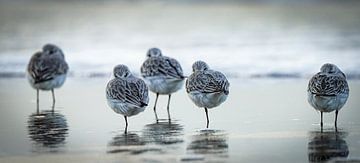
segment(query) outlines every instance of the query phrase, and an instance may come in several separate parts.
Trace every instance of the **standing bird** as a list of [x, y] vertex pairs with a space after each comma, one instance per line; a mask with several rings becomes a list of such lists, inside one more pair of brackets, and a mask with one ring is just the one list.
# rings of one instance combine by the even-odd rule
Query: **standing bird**
[[64, 55], [61, 49], [55, 45], [51, 44], [47, 44], [41, 49], [43, 50], [34, 54], [31, 58], [27, 67], [27, 76], [30, 83], [33, 88], [37, 90], [37, 110], [39, 113], [39, 90], [51, 90], [53, 99], [53, 105], [52, 107], [54, 110], [55, 100], [54, 88], [59, 88], [64, 84], [69, 67], [65, 60]]
[[141, 67], [141, 74], [149, 88], [152, 92], [156, 93], [156, 97], [154, 107], [154, 111], [157, 123], [159, 119], [156, 112], [156, 107], [159, 94], [164, 95], [169, 95], [167, 107], [168, 117], [169, 121], [171, 120], [170, 115], [169, 109], [171, 94], [181, 89], [185, 78], [183, 74], [183, 71], [178, 61], [172, 58], [168, 57], [162, 55], [160, 49], [156, 48], [150, 48], [147, 53], [147, 58]]
[[213, 108], [218, 106], [225, 101], [229, 93], [229, 83], [224, 74], [220, 72], [209, 69], [209, 66], [205, 62], [201, 61], [196, 61], [192, 66], [193, 72], [187, 80], [186, 83], [186, 90], [191, 100], [199, 107], [205, 108], [206, 117], [207, 119], [207, 123], [206, 127], [208, 128], [209, 124], [208, 109]]
[[337, 130], [337, 119], [339, 110], [343, 107], [346, 102], [349, 95], [349, 89], [345, 74], [334, 64], [326, 63], [321, 67], [320, 72], [314, 75], [310, 80], [308, 86], [308, 101], [310, 104], [312, 106], [321, 113], [321, 123], [320, 121], [321, 129], [323, 126], [323, 112], [331, 112], [335, 110], [335, 127]]
[[149, 100], [148, 95], [148, 89], [144, 81], [132, 75], [127, 66], [123, 65], [118, 65], [113, 69], [113, 74], [115, 78], [109, 81], [106, 88], [106, 96], [108, 104], [115, 112], [124, 116], [126, 124], [125, 130], [125, 134], [127, 133], [127, 129], [128, 125], [127, 118], [128, 117], [135, 115], [145, 110], [145, 108], [148, 104]]

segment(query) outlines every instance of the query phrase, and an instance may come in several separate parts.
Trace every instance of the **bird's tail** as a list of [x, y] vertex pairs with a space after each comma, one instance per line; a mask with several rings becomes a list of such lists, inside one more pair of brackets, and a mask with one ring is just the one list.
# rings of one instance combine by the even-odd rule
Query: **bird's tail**
[[148, 106], [148, 104], [143, 102], [141, 102], [140, 107], [144, 107]]

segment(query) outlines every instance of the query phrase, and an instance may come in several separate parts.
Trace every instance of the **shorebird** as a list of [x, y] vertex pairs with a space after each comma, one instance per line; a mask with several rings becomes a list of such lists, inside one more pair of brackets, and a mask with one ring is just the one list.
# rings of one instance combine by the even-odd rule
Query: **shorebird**
[[132, 75], [127, 66], [123, 65], [117, 65], [113, 71], [114, 79], [110, 80], [107, 85], [106, 90], [106, 96], [108, 105], [112, 108], [115, 112], [124, 116], [126, 125], [125, 130], [125, 134], [127, 133], [127, 129], [128, 125], [127, 117], [131, 116], [136, 115], [144, 110], [148, 104], [149, 100], [148, 95], [148, 89], [144, 81]]
[[64, 58], [64, 54], [60, 48], [55, 45], [51, 44], [46, 44], [42, 49], [42, 51], [36, 52], [31, 58], [27, 67], [27, 74], [28, 80], [33, 88], [37, 90], [37, 110], [39, 113], [39, 90], [44, 90], [46, 91], [51, 90], [53, 99], [53, 104], [52, 108], [54, 109], [55, 102], [55, 98], [54, 89], [60, 87], [64, 84], [69, 67]]
[[322, 129], [323, 125], [323, 112], [330, 112], [335, 111], [335, 127], [337, 130], [337, 119], [339, 110], [343, 107], [346, 102], [349, 95], [349, 89], [345, 74], [334, 64], [326, 63], [321, 67], [320, 71], [311, 78], [308, 85], [308, 101], [312, 107], [321, 112], [321, 121], [320, 123]]
[[224, 74], [220, 72], [212, 70], [209, 67], [205, 62], [201, 61], [197, 61], [192, 65], [193, 73], [189, 77], [186, 82], [186, 90], [191, 100], [199, 107], [204, 108], [206, 113], [207, 123], [206, 127], [208, 128], [209, 124], [208, 109], [210, 109], [218, 106], [225, 101], [229, 93], [229, 83]]
[[144, 79], [150, 90], [156, 94], [155, 104], [153, 109], [155, 114], [156, 121], [159, 121], [156, 111], [157, 100], [159, 95], [168, 95], [168, 99], [167, 108], [169, 122], [171, 120], [170, 115], [169, 109], [171, 94], [177, 91], [182, 88], [184, 82], [185, 76], [183, 75], [183, 71], [178, 61], [172, 58], [165, 56], [163, 56], [161, 51], [157, 48], [150, 48], [147, 53], [147, 58], [141, 67], [141, 74]]

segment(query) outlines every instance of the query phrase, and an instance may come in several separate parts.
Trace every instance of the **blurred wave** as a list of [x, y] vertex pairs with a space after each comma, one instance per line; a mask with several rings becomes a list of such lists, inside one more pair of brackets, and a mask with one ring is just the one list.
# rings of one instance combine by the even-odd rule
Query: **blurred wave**
[[191, 74], [191, 64], [196, 60], [205, 60], [211, 67], [222, 71], [231, 78], [306, 78], [317, 72], [322, 64], [329, 62], [337, 64], [347, 75], [351, 79], [360, 79], [360, 23], [359, 19], [360, 11], [360, 1], [291, 1], [278, 0], [266, 1], [260, 0], [251, 2], [231, 0], [225, 2], [205, 1], [115, 1], [48, 1], [36, 0], [36, 1], [13, 3], [9, 1], [2, 1], [7, 5], [0, 5], [0, 71], [0, 78], [24, 77], [27, 63], [31, 56], [45, 44], [49, 42], [59, 45], [63, 50], [70, 67], [70, 76], [77, 77], [106, 77], [110, 76], [113, 66], [120, 63], [127, 64], [133, 72], [139, 74], [141, 64], [145, 58], [145, 54], [148, 49], [155, 46], [161, 48], [164, 54], [179, 60], [183, 67], [185, 74]]

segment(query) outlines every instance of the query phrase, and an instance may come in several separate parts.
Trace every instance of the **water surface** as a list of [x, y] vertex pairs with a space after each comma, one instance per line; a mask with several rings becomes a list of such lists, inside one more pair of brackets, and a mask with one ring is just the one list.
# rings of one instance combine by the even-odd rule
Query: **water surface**
[[306, 101], [306, 80], [262, 80], [256, 79], [248, 80], [230, 79], [231, 84], [230, 95], [224, 104], [217, 108], [209, 110], [210, 128], [206, 129], [206, 118], [204, 109], [198, 108], [191, 102], [183, 89], [173, 95], [170, 111], [173, 118], [172, 122], [166, 121], [167, 113], [166, 108], [167, 96], [160, 96], [158, 104], [158, 114], [161, 120], [157, 124], [152, 108], [154, 101], [155, 95], [151, 94], [149, 107], [143, 112], [136, 116], [129, 118], [129, 134], [124, 134], [125, 121], [123, 117], [115, 113], [107, 106], [105, 98], [105, 91], [106, 78], [70, 78], [63, 87], [55, 92], [57, 99], [55, 113], [51, 111], [52, 101], [50, 92], [40, 92], [40, 115], [36, 111], [36, 91], [31, 88], [25, 78], [0, 79], [0, 84], [4, 87], [0, 91], [0, 103], [1, 107], [0, 124], [1, 131], [0, 144], [0, 161], [19, 162], [29, 162], [65, 160], [69, 161], [90, 162], [138, 161], [143, 162], [194, 162], [305, 162], [324, 159], [331, 159], [336, 156], [346, 159], [358, 159], [360, 155], [360, 123], [358, 115], [360, 85], [359, 81], [349, 81], [351, 93], [347, 103], [339, 114], [339, 132], [335, 133], [333, 125], [334, 113], [324, 114], [325, 130], [322, 134], [319, 125], [320, 115]]

